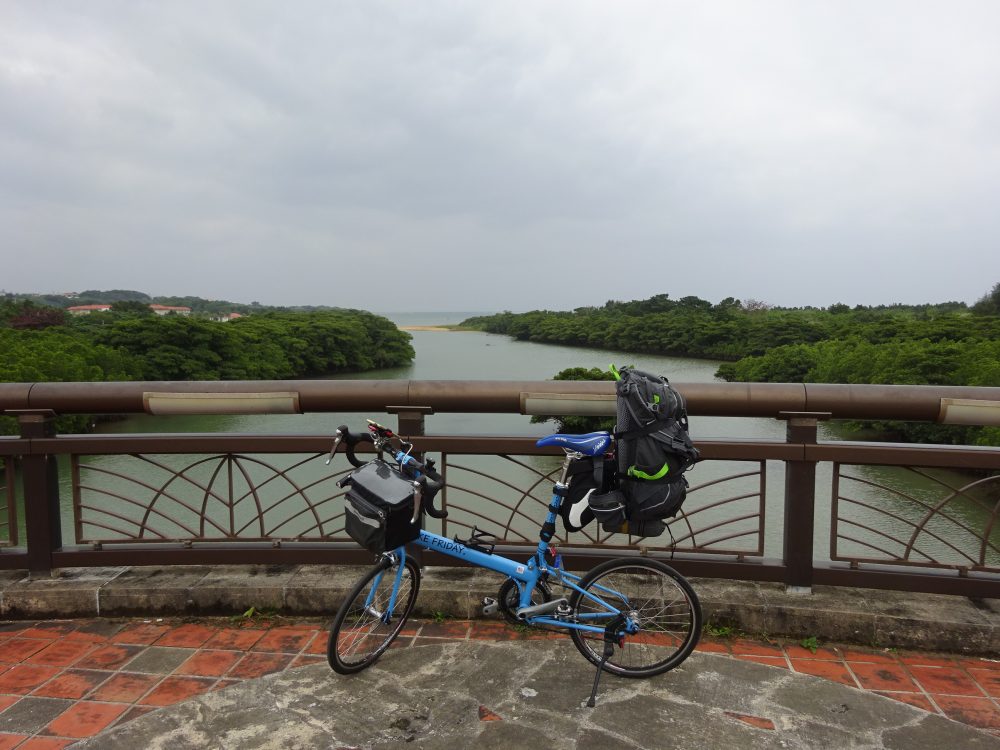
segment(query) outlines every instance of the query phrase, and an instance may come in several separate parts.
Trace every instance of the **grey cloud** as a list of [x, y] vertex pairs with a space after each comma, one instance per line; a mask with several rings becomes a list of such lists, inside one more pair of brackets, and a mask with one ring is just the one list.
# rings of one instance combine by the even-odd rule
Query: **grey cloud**
[[[991, 3], [966, 3], [952, 10], [932, 3], [842, 3], [814, 7], [793, 3], [566, 3], [490, 5], [442, 3], [204, 3], [55, 5], [23, 2], [0, 6], [0, 188], [4, 254], [22, 258], [2, 284], [17, 291], [120, 287], [267, 302], [366, 306], [366, 285], [383, 288], [397, 309], [571, 307], [654, 294], [755, 297], [782, 305], [976, 299], [1000, 276], [996, 201], [1000, 180], [1000, 55], [994, 42], [1000, 11]], [[415, 258], [423, 269], [418, 282], [399, 269]]]

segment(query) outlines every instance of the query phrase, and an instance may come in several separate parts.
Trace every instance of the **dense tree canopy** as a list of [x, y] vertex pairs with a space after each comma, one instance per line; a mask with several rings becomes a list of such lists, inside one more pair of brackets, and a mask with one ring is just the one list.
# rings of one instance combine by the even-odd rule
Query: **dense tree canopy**
[[44, 305], [39, 305], [29, 301], [7, 302], [0, 305], [0, 325], [5, 325], [17, 329], [32, 329], [39, 330], [53, 326], [64, 325], [68, 319], [64, 310]]
[[[114, 303], [112, 311], [67, 319], [63, 311], [23, 302], [6, 302], [0, 305], [0, 382], [143, 380], [241, 380], [298, 378], [403, 365], [411, 361], [414, 354], [409, 335], [384, 318], [362, 311], [327, 311], [311, 313], [275, 312], [249, 316], [225, 323], [194, 317], [150, 315], [145, 303], [135, 300]], [[46, 327], [16, 325], [28, 312], [43, 317], [48, 309], [60, 322]], [[9, 433], [14, 427], [8, 419], [2, 429]]]
[[1000, 282], [999, 282], [971, 308], [973, 312], [980, 315], [992, 315], [996, 316], [1000, 315]]
[[[825, 309], [810, 308], [782, 309], [753, 300], [743, 303], [730, 297], [715, 305], [692, 296], [673, 301], [665, 295], [629, 302], [610, 301], [602, 307], [582, 307], [570, 312], [535, 311], [521, 314], [505, 313], [466, 320], [463, 325], [526, 340], [624, 350], [630, 352], [729, 360], [719, 368], [718, 376], [730, 381], [964, 385], [975, 386], [1000, 386], [1000, 283], [971, 309], [959, 302], [913, 306], [850, 307], [840, 303]], [[868, 424], [907, 439], [940, 442], [1000, 444], [1000, 430], [974, 427], [962, 428], [917, 424]]]
[[730, 297], [715, 305], [691, 296], [674, 301], [661, 294], [648, 300], [628, 302], [610, 301], [602, 307], [579, 308], [571, 312], [536, 311], [518, 314], [508, 312], [466, 320], [463, 325], [494, 333], [506, 334], [522, 340], [623, 350], [633, 352], [727, 360], [763, 355], [777, 347], [833, 340], [857, 339], [874, 343], [896, 340], [931, 341], [1000, 340], [1000, 316], [974, 315], [961, 303], [915, 306], [849, 307], [837, 304], [828, 309], [806, 308], [770, 308], [755, 301], [745, 305]]

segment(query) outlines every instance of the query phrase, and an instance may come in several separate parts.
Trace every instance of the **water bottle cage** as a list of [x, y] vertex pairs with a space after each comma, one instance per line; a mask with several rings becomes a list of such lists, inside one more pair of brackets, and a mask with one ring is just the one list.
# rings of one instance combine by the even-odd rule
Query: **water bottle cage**
[[496, 544], [496, 536], [487, 532], [480, 530], [474, 525], [470, 538], [463, 540], [456, 535], [453, 539], [455, 542], [485, 554], [493, 555]]

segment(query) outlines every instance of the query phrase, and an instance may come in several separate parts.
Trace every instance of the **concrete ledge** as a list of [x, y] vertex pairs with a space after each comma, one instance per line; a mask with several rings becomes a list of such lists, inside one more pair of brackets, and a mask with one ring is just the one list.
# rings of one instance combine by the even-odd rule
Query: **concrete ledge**
[[[24, 572], [10, 571], [0, 573], [0, 619], [32, 619], [107, 616], [187, 616], [240, 614], [252, 607], [261, 610], [271, 609], [289, 615], [332, 616], [366, 566], [280, 566], [155, 567], [62, 569], [49, 576], [33, 577]], [[1000, 600], [973, 600], [963, 597], [816, 586], [809, 594], [787, 593], [784, 585], [711, 579], [692, 579], [708, 624], [751, 634], [816, 638], [822, 641], [1000, 656]], [[417, 616], [443, 615], [467, 620], [479, 617], [482, 597], [494, 596], [503, 579], [495, 573], [468, 568], [425, 568], [415, 612]]]

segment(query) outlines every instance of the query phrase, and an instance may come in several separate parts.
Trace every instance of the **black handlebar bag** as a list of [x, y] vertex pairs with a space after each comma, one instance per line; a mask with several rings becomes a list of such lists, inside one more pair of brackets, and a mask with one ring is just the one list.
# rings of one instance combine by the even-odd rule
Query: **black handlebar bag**
[[345, 529], [349, 536], [361, 546], [376, 554], [394, 549], [418, 538], [422, 524], [422, 513], [415, 523], [411, 523], [414, 510], [414, 488], [412, 480], [404, 478], [396, 467], [381, 460], [376, 459], [355, 470], [339, 483], [348, 487], [345, 506]]

